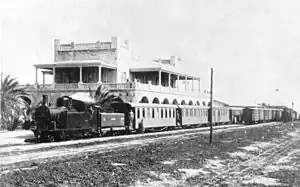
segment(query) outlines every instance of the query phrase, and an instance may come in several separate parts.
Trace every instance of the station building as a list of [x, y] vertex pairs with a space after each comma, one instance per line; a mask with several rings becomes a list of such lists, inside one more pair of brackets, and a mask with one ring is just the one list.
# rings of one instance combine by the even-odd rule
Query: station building
[[[59, 97], [65, 95], [71, 95], [75, 93], [94, 93], [100, 84], [107, 86], [115, 95], [120, 97], [124, 102], [140, 103], [178, 104], [189, 105], [208, 105], [208, 98], [201, 89], [201, 82], [200, 77], [194, 76], [180, 71], [184, 65], [180, 58], [173, 56], [168, 58], [156, 59], [148, 61], [132, 56], [131, 46], [131, 42], [114, 36], [108, 41], [98, 41], [94, 43], [74, 43], [62, 44], [59, 39], [54, 39], [54, 62], [50, 64], [35, 64], [36, 74], [35, 86], [28, 89], [28, 91], [34, 93], [32, 97], [40, 98], [41, 95], [45, 94], [49, 95], [49, 99], [52, 103]], [[45, 74], [52, 75], [52, 84], [45, 84]], [[43, 80], [38, 80], [39, 73], [42, 73]]]

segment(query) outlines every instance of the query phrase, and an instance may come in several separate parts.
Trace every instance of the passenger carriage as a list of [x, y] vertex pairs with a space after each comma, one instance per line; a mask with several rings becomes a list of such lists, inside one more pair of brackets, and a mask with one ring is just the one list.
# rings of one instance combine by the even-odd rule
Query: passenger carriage
[[177, 114], [179, 115], [178, 118], [181, 119], [180, 125], [184, 126], [193, 125], [201, 125], [208, 124], [208, 107], [203, 106], [185, 105], [180, 105], [179, 107], [179, 111]]
[[[223, 124], [228, 123], [230, 122], [229, 115], [229, 108], [225, 107], [213, 107], [213, 116], [212, 120], [214, 124]], [[209, 113], [208, 118], [210, 115], [210, 110], [209, 108]]]
[[133, 125], [132, 128], [135, 129], [139, 129], [142, 123], [143, 129], [152, 128], [171, 127], [175, 127], [176, 125], [176, 109], [178, 108], [176, 105], [158, 104], [133, 103], [131, 105], [134, 115]]

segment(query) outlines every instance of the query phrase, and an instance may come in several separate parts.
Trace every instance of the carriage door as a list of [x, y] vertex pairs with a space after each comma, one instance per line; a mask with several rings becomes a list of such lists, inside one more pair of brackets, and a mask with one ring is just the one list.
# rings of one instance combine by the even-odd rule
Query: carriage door
[[176, 108], [176, 126], [182, 126], [182, 110], [180, 108]]

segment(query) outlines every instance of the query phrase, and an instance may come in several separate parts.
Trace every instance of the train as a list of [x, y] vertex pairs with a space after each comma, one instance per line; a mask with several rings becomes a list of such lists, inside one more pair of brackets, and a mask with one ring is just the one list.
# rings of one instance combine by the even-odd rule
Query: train
[[[146, 131], [151, 131], [167, 129], [183, 128], [187, 128], [203, 126], [208, 126], [211, 112], [209, 107], [205, 106], [191, 105], [180, 105], [137, 103], [111, 102], [107, 110], [104, 111], [101, 107], [96, 104], [89, 104], [64, 96], [57, 100], [56, 106], [47, 106], [46, 101], [42, 102], [32, 113], [32, 119], [30, 128], [33, 132], [36, 138], [40, 141], [61, 141], [79, 135], [82, 137], [97, 137], [109, 134], [111, 135], [120, 132], [128, 134], [133, 133], [143, 133]], [[213, 106], [212, 120], [214, 125], [227, 124], [243, 124], [247, 125], [264, 122], [281, 121], [286, 122], [297, 118], [298, 114], [293, 110], [286, 108], [254, 107], [233, 107]]]

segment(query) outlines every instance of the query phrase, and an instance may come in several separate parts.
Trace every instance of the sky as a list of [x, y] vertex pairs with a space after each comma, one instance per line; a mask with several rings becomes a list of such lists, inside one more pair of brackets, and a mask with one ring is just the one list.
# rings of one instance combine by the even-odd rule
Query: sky
[[145, 59], [153, 59], [175, 55], [181, 58], [184, 71], [198, 75], [201, 79], [202, 90], [209, 90], [210, 68], [214, 68], [214, 97], [230, 104], [251, 104], [262, 102], [273, 104], [284, 104], [291, 107], [293, 100], [296, 108], [300, 112], [300, 99], [299, 95], [300, 87], [300, 27], [300, 1], [292, 0], [188, 0], [93, 0], [0, 0], [0, 44], [1, 70], [5, 73], [17, 78], [21, 84], [34, 83], [35, 79], [35, 70], [32, 64], [47, 63], [53, 63], [53, 38], [61, 38], [61, 43], [82, 42], [109, 41], [112, 35], [116, 35], [123, 39], [128, 39], [132, 42], [133, 54], [140, 55]]

